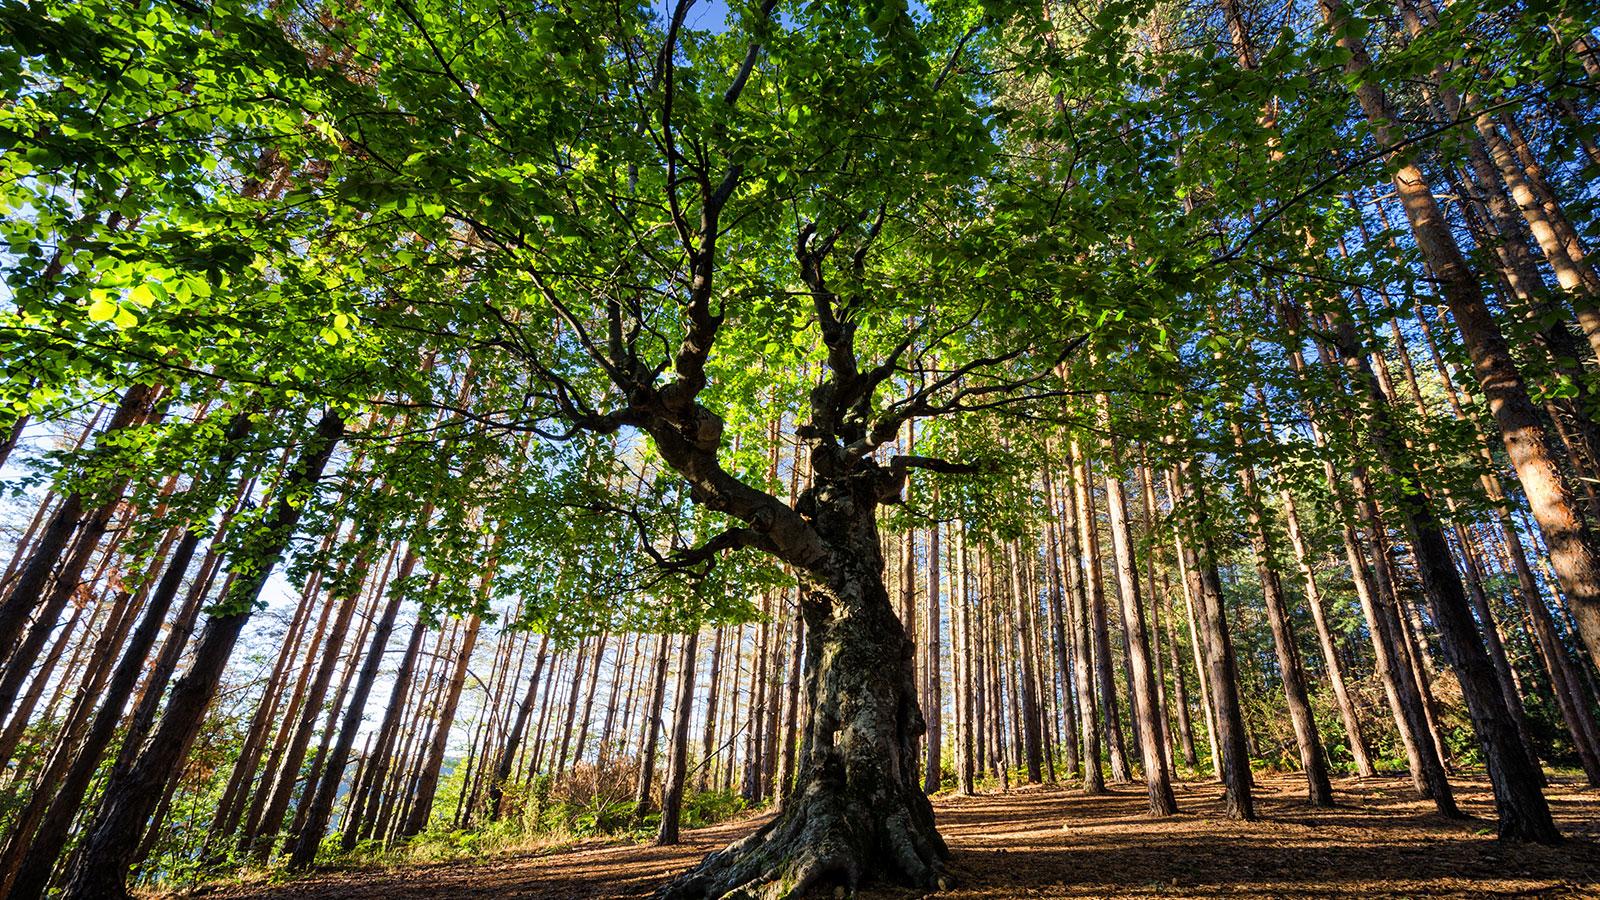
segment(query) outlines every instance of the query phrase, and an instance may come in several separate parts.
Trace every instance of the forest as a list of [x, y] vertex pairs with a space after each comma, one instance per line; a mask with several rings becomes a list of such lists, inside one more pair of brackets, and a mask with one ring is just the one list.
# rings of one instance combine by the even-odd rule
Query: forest
[[0, 0], [0, 897], [655, 897], [667, 900], [825, 896], [1594, 896], [1600, 871], [1600, 4], [1573, 0]]

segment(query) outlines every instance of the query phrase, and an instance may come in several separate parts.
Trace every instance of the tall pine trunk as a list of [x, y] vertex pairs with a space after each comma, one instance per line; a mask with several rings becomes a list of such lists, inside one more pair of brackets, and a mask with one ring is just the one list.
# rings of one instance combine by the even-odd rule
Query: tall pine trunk
[[660, 822], [656, 841], [658, 845], [677, 844], [679, 837], [679, 828], [686, 777], [690, 722], [691, 722], [699, 633], [696, 629], [688, 633], [680, 650], [678, 688], [663, 795]]
[[1370, 79], [1371, 60], [1353, 27], [1351, 17], [1340, 0], [1319, 0], [1323, 15], [1339, 45], [1350, 54], [1344, 71], [1359, 83], [1354, 92], [1380, 146], [1388, 154], [1393, 181], [1422, 256], [1438, 280], [1506, 448], [1550, 552], [1551, 562], [1572, 606], [1583, 639], [1593, 659], [1600, 664], [1600, 547], [1564, 482], [1527, 389], [1505, 339], [1487, 307], [1481, 289], [1421, 170], [1402, 153], [1396, 116], [1383, 89]]
[[[1130, 686], [1137, 720], [1142, 724], [1138, 732], [1151, 816], [1170, 816], [1178, 811], [1170, 781], [1157, 704], [1154, 668], [1151, 663], [1149, 644], [1125, 493], [1118, 469], [1119, 464], [1114, 444], [1108, 441], [1108, 466], [1105, 483], [1115, 566], [1119, 585], [1131, 673]], [[1103, 410], [1107, 402], [1102, 394], [1101, 402]]]
[[259, 544], [242, 553], [235, 564], [238, 575], [202, 634], [189, 669], [175, 686], [160, 723], [146, 748], [125, 768], [114, 769], [105, 788], [99, 810], [87, 828], [62, 894], [70, 900], [102, 900], [129, 896], [125, 880], [137, 854], [146, 823], [161, 800], [200, 729], [231, 652], [271, 572], [292, 537], [308, 498], [345, 431], [344, 420], [331, 411], [324, 414], [296, 464], [277, 488], [266, 526], [257, 532]]
[[[1239, 679], [1214, 551], [1203, 523], [1193, 523], [1192, 532], [1184, 547], [1188, 579], [1192, 594], [1197, 598], [1199, 626], [1209, 678], [1220, 764], [1219, 774], [1225, 789], [1225, 807], [1229, 817], [1248, 821], [1256, 818], [1253, 800], [1253, 780], [1239, 691]], [[1191, 461], [1179, 462], [1177, 480], [1185, 500], [1194, 510], [1205, 510], [1205, 496], [1199, 480], [1203, 475]]]

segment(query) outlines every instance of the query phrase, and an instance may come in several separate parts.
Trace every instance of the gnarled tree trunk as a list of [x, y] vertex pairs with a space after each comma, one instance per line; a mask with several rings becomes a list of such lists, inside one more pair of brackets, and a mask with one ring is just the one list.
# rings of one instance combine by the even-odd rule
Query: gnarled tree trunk
[[661, 889], [662, 898], [782, 898], [827, 885], [853, 887], [869, 877], [917, 887], [936, 886], [949, 851], [935, 829], [931, 806], [922, 790], [919, 740], [926, 726], [917, 701], [914, 648], [888, 599], [877, 531], [873, 485], [842, 480], [813, 487], [799, 505], [809, 515], [825, 549], [821, 559], [800, 573], [802, 610], [807, 630], [805, 668], [810, 717], [804, 724], [796, 778], [779, 816], [751, 836], [707, 857], [698, 867]]

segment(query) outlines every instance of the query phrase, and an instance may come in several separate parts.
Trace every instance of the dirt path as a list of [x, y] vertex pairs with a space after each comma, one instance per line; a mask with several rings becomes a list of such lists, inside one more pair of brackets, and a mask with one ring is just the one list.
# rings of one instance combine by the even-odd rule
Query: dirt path
[[[1072, 790], [1044, 787], [966, 798], [941, 798], [936, 803], [941, 829], [955, 854], [951, 870], [958, 883], [940, 898], [1083, 897], [1195, 897], [1306, 898], [1336, 896], [1472, 896], [1600, 897], [1600, 797], [1570, 784], [1553, 785], [1547, 794], [1568, 842], [1556, 848], [1502, 846], [1493, 839], [1487, 783], [1467, 779], [1459, 782], [1461, 805], [1478, 818], [1462, 823], [1432, 816], [1430, 805], [1412, 798], [1409, 782], [1402, 779], [1346, 780], [1335, 783], [1340, 809], [1319, 812], [1303, 805], [1303, 782], [1283, 776], [1260, 778], [1257, 806], [1263, 821], [1242, 825], [1221, 818], [1220, 788], [1208, 783], [1178, 785], [1181, 816], [1159, 821], [1145, 818], [1143, 790], [1124, 785], [1111, 797], [1087, 798]], [[673, 848], [598, 843], [547, 855], [504, 856], [479, 862], [358, 871], [331, 871], [287, 885], [211, 891], [205, 896], [230, 900], [454, 900], [458, 898], [599, 898], [647, 896], [657, 884], [762, 822], [757, 818], [686, 833], [684, 845]], [[873, 891], [870, 897], [899, 900], [917, 895], [901, 891]]]

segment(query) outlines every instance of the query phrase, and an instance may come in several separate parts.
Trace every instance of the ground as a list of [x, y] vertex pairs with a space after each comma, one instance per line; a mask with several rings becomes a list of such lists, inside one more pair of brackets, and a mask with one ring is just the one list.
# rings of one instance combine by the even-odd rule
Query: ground
[[[1304, 804], [1304, 781], [1289, 775], [1258, 777], [1258, 823], [1235, 823], [1221, 818], [1220, 787], [1207, 781], [1176, 784], [1181, 815], [1165, 820], [1149, 819], [1143, 785], [1116, 786], [1112, 796], [1089, 798], [1072, 789], [1048, 785], [966, 798], [938, 797], [934, 804], [940, 827], [953, 852], [951, 889], [934, 896], [958, 900], [1023, 897], [1199, 897], [1306, 898], [1336, 896], [1421, 897], [1600, 897], [1600, 794], [1561, 779], [1546, 792], [1568, 842], [1556, 848], [1502, 845], [1494, 839], [1488, 785], [1481, 778], [1457, 781], [1462, 807], [1477, 818], [1462, 822], [1441, 819], [1399, 778], [1336, 781], [1337, 810], [1315, 810]], [[596, 842], [552, 853], [374, 871], [330, 871], [285, 885], [232, 887], [204, 892], [216, 900], [396, 900], [642, 898], [669, 877], [760, 824], [761, 816], [686, 832], [683, 845], [671, 848]], [[874, 900], [907, 900], [919, 893], [877, 890], [866, 895]]]

